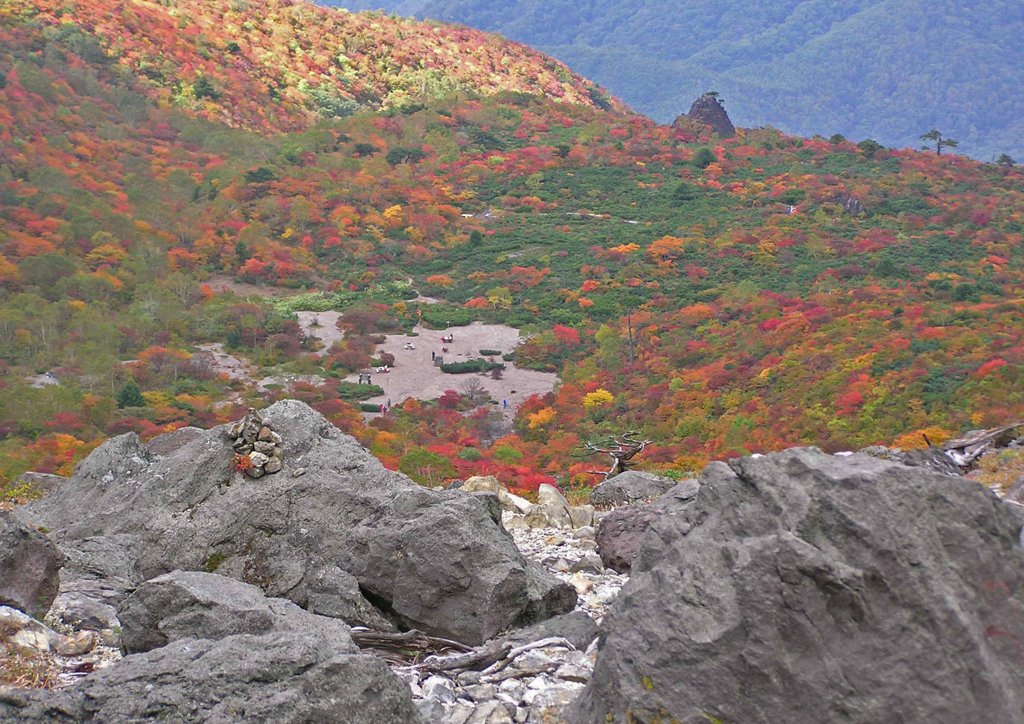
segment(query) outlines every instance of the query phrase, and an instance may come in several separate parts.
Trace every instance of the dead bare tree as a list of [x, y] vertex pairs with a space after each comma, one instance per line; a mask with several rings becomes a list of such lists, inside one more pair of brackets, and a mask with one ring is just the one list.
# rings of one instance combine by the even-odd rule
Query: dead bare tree
[[602, 475], [607, 480], [623, 472], [627, 471], [632, 464], [632, 459], [646, 448], [653, 441], [637, 439], [635, 432], [630, 431], [618, 437], [610, 436], [604, 447], [593, 443], [583, 443], [582, 447], [584, 451], [577, 457], [586, 457], [594, 453], [607, 454], [611, 459], [612, 463], [610, 469], [606, 471], [586, 471], [591, 474]]
[[486, 388], [480, 380], [474, 377], [468, 379], [461, 385], [460, 389], [464, 397], [470, 401], [474, 401], [478, 398], [486, 397]]

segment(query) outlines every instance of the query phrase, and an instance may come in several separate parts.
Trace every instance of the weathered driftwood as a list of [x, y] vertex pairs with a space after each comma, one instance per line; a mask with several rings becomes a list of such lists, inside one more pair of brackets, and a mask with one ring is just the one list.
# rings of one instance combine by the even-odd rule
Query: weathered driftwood
[[435, 673], [444, 672], [475, 671], [485, 670], [495, 663], [507, 657], [511, 647], [508, 643], [500, 646], [488, 645], [467, 653], [448, 656], [430, 656], [419, 665], [422, 670]]
[[401, 633], [386, 633], [355, 626], [351, 631], [352, 639], [360, 649], [366, 650], [391, 663], [401, 665], [420, 662], [426, 657], [433, 658], [442, 653], [457, 651], [466, 656], [465, 652], [474, 653], [472, 648], [451, 640], [430, 636], [415, 629]]
[[558, 664], [544, 664], [539, 668], [506, 670], [521, 654], [534, 649], [554, 646], [575, 650], [574, 646], [567, 640], [561, 637], [550, 637], [516, 647], [507, 642], [493, 641], [474, 649], [450, 640], [430, 636], [416, 630], [400, 633], [384, 633], [363, 628], [353, 628], [351, 634], [354, 641], [359, 647], [389, 662], [423, 674], [433, 674], [438, 673], [453, 676], [465, 671], [481, 671], [483, 683], [499, 683], [507, 679], [533, 675], [556, 669]]
[[1016, 422], [993, 429], [972, 431], [960, 438], [945, 442], [942, 447], [948, 457], [961, 467], [970, 467], [974, 461], [990, 449], [996, 449], [1004, 447], [1017, 438], [1017, 429], [1024, 426], [1024, 422]]
[[972, 431], [961, 437], [935, 446], [925, 436], [925, 442], [930, 446], [924, 449], [910, 450], [899, 453], [896, 459], [905, 464], [926, 467], [951, 475], [961, 475], [972, 470], [979, 458], [990, 450], [1006, 447], [1018, 437], [1017, 430], [1024, 426], [1024, 422], [1016, 422], [993, 429]]

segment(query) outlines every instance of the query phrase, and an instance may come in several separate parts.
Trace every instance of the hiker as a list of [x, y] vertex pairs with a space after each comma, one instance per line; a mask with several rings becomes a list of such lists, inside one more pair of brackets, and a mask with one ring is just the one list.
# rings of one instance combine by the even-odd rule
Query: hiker
[[503, 409], [507, 409], [507, 399], [503, 399], [502, 403], [503, 405]]
[[436, 358], [436, 352], [434, 351], [431, 352], [431, 358], [433, 362]]

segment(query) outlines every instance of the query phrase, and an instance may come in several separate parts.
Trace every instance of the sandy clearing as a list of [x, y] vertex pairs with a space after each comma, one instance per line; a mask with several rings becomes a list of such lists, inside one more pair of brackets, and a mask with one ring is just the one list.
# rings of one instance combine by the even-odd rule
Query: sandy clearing
[[237, 379], [249, 381], [255, 377], [257, 369], [248, 361], [225, 352], [223, 342], [196, 345], [196, 349], [202, 352], [210, 352], [213, 356], [213, 369], [217, 375], [225, 374], [231, 379]]
[[[344, 332], [338, 330], [336, 324], [342, 313], [337, 311], [314, 312], [310, 311], [300, 311], [296, 313], [300, 327], [307, 336], [311, 336], [321, 341], [324, 346], [314, 354], [323, 357], [333, 343], [342, 341], [344, 337]], [[314, 320], [318, 323], [320, 327], [313, 327]]]
[[[507, 399], [508, 408], [503, 408], [507, 417], [512, 417], [520, 405], [530, 396], [551, 391], [558, 381], [557, 374], [516, 368], [512, 363], [507, 363], [501, 380], [495, 380], [486, 375], [473, 373], [456, 375], [443, 373], [431, 361], [431, 352], [442, 355], [446, 362], [464, 361], [480, 357], [479, 349], [495, 349], [505, 353], [513, 351], [520, 341], [519, 331], [512, 327], [475, 322], [467, 326], [434, 331], [418, 325], [414, 330], [420, 336], [388, 335], [384, 344], [378, 347], [378, 352], [387, 351], [396, 357], [396, 365], [388, 374], [371, 373], [371, 381], [384, 389], [384, 394], [371, 398], [365, 402], [384, 405], [389, 400], [396, 406], [409, 397], [420, 400], [438, 398], [451, 388], [458, 391], [468, 379], [478, 379], [486, 391], [500, 403]], [[440, 337], [454, 335], [454, 343], [441, 343]], [[344, 379], [350, 382], [358, 382], [359, 374], [355, 373]], [[416, 347], [411, 350], [404, 348], [409, 341]], [[442, 347], [447, 347], [449, 351], [444, 353]]]
[[41, 389], [47, 386], [60, 384], [59, 379], [47, 373], [28, 376], [25, 378], [31, 387], [37, 389]]

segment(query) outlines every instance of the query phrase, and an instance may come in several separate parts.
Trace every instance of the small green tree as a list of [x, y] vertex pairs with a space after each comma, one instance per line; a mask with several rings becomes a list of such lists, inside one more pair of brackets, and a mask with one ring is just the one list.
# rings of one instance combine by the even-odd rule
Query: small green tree
[[1013, 167], [1016, 163], [1014, 159], [1005, 153], [1000, 155], [996, 161], [998, 165], [1006, 167]]
[[923, 140], [935, 143], [936, 154], [940, 156], [943, 148], [954, 148], [958, 146], [958, 142], [952, 139], [944, 138], [940, 131], [933, 129], [919, 137]]
[[677, 184], [672, 193], [673, 198], [678, 201], [688, 201], [696, 198], [696, 193], [693, 186], [683, 181]]
[[133, 379], [124, 385], [118, 392], [116, 396], [116, 400], [119, 408], [134, 407], [142, 407], [146, 405], [146, 402], [137, 383]]
[[875, 153], [884, 148], [883, 146], [872, 139], [864, 139], [857, 144], [857, 148], [869, 157], [873, 157]]
[[718, 159], [709, 147], [700, 147], [695, 153], [691, 161], [694, 166], [701, 169], [705, 168]]
[[214, 100], [219, 99], [221, 94], [205, 76], [199, 76], [193, 86], [193, 95], [196, 99], [207, 98]]

